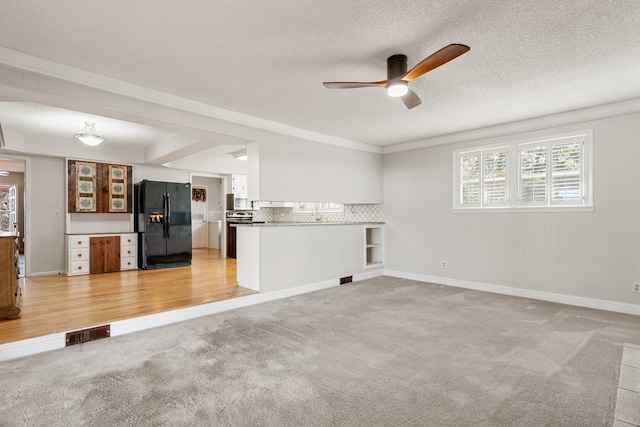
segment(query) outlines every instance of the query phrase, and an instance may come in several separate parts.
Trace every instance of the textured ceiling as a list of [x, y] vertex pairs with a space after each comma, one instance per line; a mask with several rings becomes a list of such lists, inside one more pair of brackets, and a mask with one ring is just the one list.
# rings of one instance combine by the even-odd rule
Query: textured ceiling
[[[437, 0], [433, 1], [367, 0], [337, 1], [297, 0], [220, 2], [208, 0], [175, 1], [139, 0], [88, 1], [84, 0], [3, 0], [0, 16], [0, 46], [218, 107], [308, 130], [370, 144], [385, 146], [465, 130], [640, 97], [640, 2], [633, 0], [509, 0]], [[423, 98], [423, 105], [408, 111], [399, 99], [391, 99], [380, 88], [329, 90], [323, 87], [322, 81], [372, 81], [386, 78], [386, 57], [398, 53], [407, 54], [409, 67], [449, 43], [468, 44], [472, 51], [412, 82], [410, 87]]]

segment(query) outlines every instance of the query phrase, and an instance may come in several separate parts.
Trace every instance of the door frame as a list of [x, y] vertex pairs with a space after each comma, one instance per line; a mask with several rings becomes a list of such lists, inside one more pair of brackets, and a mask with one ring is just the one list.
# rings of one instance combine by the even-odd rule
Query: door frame
[[[203, 223], [207, 229], [206, 236], [206, 243], [204, 247], [207, 248], [209, 247], [209, 235], [207, 215], [208, 215], [208, 203], [205, 198], [204, 204], [205, 202], [205, 209], [203, 215]], [[195, 184], [191, 183], [191, 189], [205, 189], [205, 194], [208, 193], [208, 186], [200, 184]], [[194, 201], [192, 197], [191, 201], [191, 216], [190, 220], [192, 229], [193, 229], [193, 205]], [[192, 231], [192, 247], [193, 245], [193, 236], [195, 235]]]
[[31, 210], [29, 207], [30, 203], [31, 187], [32, 180], [31, 171], [31, 158], [27, 156], [21, 156], [4, 153], [0, 153], [0, 157], [7, 159], [20, 161], [24, 162], [24, 170], [21, 172], [24, 174], [23, 193], [16, 196], [22, 200], [22, 216], [18, 215], [18, 221], [22, 221], [24, 229], [24, 235], [20, 236], [24, 250], [24, 263], [25, 271], [23, 273], [25, 277], [31, 277], [31, 250], [32, 246], [31, 242], [32, 228]]
[[[230, 180], [230, 175], [217, 173], [189, 172], [189, 180], [193, 186], [193, 177], [217, 178], [222, 180], [222, 196], [223, 198], [229, 183], [228, 180]], [[221, 238], [220, 246], [220, 251], [221, 257], [225, 258], [227, 257], [226, 248], [226, 234], [227, 233], [223, 232]], [[224, 230], [226, 226], [226, 218], [224, 214], [222, 216], [222, 229]]]

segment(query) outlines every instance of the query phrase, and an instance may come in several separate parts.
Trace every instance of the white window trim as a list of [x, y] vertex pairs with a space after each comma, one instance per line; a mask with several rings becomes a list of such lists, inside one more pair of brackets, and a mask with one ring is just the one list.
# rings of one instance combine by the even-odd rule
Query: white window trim
[[[495, 212], [499, 211], [518, 212], [545, 212], [594, 211], [593, 196], [593, 129], [588, 129], [545, 137], [532, 138], [505, 144], [504, 143], [478, 147], [469, 147], [453, 151], [453, 185], [452, 192], [454, 212]], [[581, 171], [583, 192], [581, 203], [563, 202], [550, 202], [550, 194], [547, 194], [547, 200], [542, 204], [522, 204], [519, 199], [520, 185], [520, 151], [522, 147], [540, 144], [548, 145], [557, 140], [568, 139], [572, 137], [580, 138], [583, 144]], [[507, 173], [507, 187], [508, 199], [506, 205], [483, 205], [483, 191], [481, 186], [480, 193], [480, 205], [463, 205], [459, 204], [460, 190], [460, 157], [466, 154], [479, 153], [481, 160], [484, 154], [493, 151], [499, 151], [508, 148]], [[480, 181], [482, 182], [482, 161]]]
[[[324, 203], [302, 202], [297, 202], [293, 204], [293, 214], [305, 214], [312, 213], [316, 212], [316, 206], [320, 205], [321, 207]], [[343, 204], [338, 207], [326, 208], [320, 207], [317, 208], [317, 213], [344, 213], [344, 206]]]

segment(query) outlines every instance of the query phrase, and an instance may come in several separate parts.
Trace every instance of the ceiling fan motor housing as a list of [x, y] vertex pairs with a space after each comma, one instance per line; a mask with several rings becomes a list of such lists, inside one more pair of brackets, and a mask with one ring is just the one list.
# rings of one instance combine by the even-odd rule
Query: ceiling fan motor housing
[[407, 73], [407, 56], [403, 54], [396, 54], [388, 57], [387, 62], [387, 80], [392, 79]]

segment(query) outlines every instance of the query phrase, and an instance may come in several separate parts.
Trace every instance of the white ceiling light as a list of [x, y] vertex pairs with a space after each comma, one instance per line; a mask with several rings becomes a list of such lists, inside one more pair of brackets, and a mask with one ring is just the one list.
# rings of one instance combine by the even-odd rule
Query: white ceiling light
[[392, 97], [400, 97], [405, 95], [408, 91], [408, 82], [401, 80], [397, 82], [395, 82], [387, 86], [388, 95]]
[[9, 176], [10, 172], [8, 171], [0, 171], [0, 176], [5, 176], [3, 177]]
[[95, 133], [95, 123], [91, 122], [85, 122], [85, 130], [74, 135], [74, 137], [82, 142], [87, 145], [94, 146], [98, 145], [107, 139]]
[[248, 150], [244, 149], [231, 153], [231, 154], [234, 158], [238, 160], [247, 161], [247, 151]]

